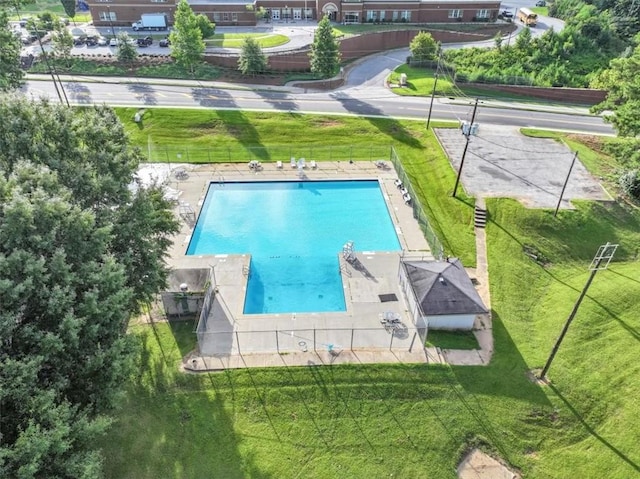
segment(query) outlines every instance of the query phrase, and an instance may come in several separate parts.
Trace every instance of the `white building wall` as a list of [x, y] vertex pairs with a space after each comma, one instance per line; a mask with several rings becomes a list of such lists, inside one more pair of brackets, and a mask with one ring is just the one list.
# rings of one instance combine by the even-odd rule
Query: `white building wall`
[[428, 316], [421, 318], [424, 325], [425, 321], [430, 329], [451, 330], [471, 330], [473, 327], [475, 319], [475, 314], [461, 314], [459, 315], [448, 315]]

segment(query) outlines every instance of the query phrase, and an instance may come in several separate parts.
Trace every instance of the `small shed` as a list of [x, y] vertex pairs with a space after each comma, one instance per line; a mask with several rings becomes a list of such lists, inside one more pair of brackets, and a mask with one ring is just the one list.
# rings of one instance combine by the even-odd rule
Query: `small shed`
[[444, 261], [403, 261], [400, 270], [400, 281], [413, 314], [416, 327], [421, 328], [453, 330], [472, 330], [476, 316], [488, 312], [465, 269], [457, 258], [450, 258]]
[[162, 301], [165, 313], [169, 319], [174, 318], [180, 318], [183, 316], [193, 316], [199, 314], [204, 300], [205, 292], [209, 283], [209, 275], [210, 273], [208, 268], [196, 268], [192, 269], [177, 269], [170, 272], [167, 282], [167, 288], [161, 294]]

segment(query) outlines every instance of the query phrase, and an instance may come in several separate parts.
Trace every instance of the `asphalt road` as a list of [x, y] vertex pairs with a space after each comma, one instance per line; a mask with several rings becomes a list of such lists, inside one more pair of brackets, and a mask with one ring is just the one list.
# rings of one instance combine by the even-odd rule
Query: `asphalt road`
[[[106, 104], [114, 106], [231, 109], [309, 113], [323, 113], [419, 119], [426, 119], [430, 102], [429, 98], [400, 97], [380, 86], [368, 88], [360, 86], [329, 92], [291, 92], [260, 90], [243, 90], [221, 88], [214, 85], [192, 86], [178, 86], [170, 84], [149, 84], [132, 79], [132, 83], [87, 82], [79, 81], [65, 82], [65, 90], [70, 102], [77, 105]], [[598, 117], [555, 112], [513, 109], [507, 104], [480, 103], [476, 119], [478, 123], [559, 130], [598, 134], [613, 134], [612, 129]], [[441, 97], [434, 102], [432, 120], [471, 120], [472, 100], [451, 100]], [[35, 97], [45, 96], [55, 100], [56, 94], [52, 83], [48, 81], [29, 81], [22, 90], [25, 94]]]

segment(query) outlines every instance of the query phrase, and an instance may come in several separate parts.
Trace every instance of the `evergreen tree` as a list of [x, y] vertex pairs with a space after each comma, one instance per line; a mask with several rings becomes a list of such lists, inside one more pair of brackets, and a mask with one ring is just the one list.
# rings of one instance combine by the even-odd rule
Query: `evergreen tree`
[[76, 10], [76, 0], [61, 0], [61, 3], [67, 16], [71, 19], [75, 18]]
[[68, 62], [71, 58], [71, 52], [74, 45], [73, 37], [70, 31], [66, 28], [63, 27], [58, 29], [52, 34], [52, 38], [53, 50], [55, 54]]
[[202, 61], [205, 49], [202, 33], [198, 25], [198, 21], [193, 11], [186, 0], [180, 0], [176, 9], [174, 27], [170, 35], [171, 47], [171, 54], [178, 64], [193, 74], [196, 64]]
[[118, 44], [117, 51], [117, 55], [118, 61], [124, 63], [131, 64], [137, 59], [138, 53], [132, 41], [126, 32], [120, 32], [117, 36]]
[[331, 77], [338, 72], [340, 63], [340, 56], [339, 45], [333, 35], [333, 31], [328, 17], [325, 15], [319, 23], [315, 32], [314, 39], [309, 55], [311, 60], [311, 71], [319, 74], [325, 78]]
[[23, 477], [92, 478], [100, 475], [100, 458], [92, 446], [94, 438], [108, 427], [109, 419], [103, 415], [110, 410], [122, 383], [130, 374], [135, 343], [125, 332], [131, 314], [165, 284], [167, 271], [163, 261], [177, 224], [159, 188], [129, 190], [140, 158], [138, 153], [130, 148], [123, 129], [112, 110], [102, 106], [76, 111], [40, 101], [35, 103], [5, 95], [0, 101], [0, 117], [13, 119], [0, 130], [0, 248], [0, 428], [0, 477]]
[[238, 61], [238, 69], [245, 75], [250, 75], [254, 76], [257, 74], [266, 72], [267, 66], [267, 60], [261, 48], [256, 40], [251, 37], [246, 37], [243, 43], [241, 52]]

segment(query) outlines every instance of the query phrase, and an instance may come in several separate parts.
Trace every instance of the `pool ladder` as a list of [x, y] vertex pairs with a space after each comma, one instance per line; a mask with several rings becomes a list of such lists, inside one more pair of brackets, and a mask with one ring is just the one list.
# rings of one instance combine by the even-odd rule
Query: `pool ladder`
[[249, 277], [250, 273], [250, 267], [247, 265], [243, 265], [242, 270], [243, 275], [247, 277]]

